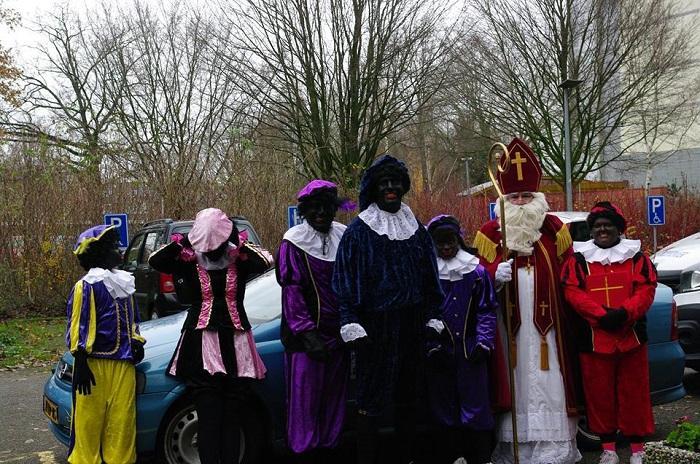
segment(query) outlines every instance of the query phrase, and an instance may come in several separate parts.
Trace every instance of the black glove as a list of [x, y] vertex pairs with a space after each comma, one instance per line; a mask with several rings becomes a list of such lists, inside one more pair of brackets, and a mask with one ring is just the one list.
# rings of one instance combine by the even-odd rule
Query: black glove
[[368, 336], [363, 336], [351, 341], [345, 342], [346, 347], [351, 350], [356, 350], [361, 349], [371, 344], [371, 342]]
[[441, 369], [445, 369], [450, 367], [451, 362], [452, 358], [442, 345], [433, 345], [433, 347], [428, 350], [427, 355], [427, 362], [437, 368]]
[[627, 319], [627, 312], [621, 308], [616, 308], [618, 309], [603, 307], [608, 312], [598, 320], [600, 327], [607, 331], [614, 331], [622, 328], [624, 324]]
[[329, 353], [317, 330], [310, 330], [312, 331], [303, 332], [299, 334], [303, 343], [306, 354], [313, 360], [322, 362], [326, 362], [329, 358]]
[[435, 328], [431, 327], [427, 327], [426, 330], [425, 334], [425, 338], [427, 342], [437, 341], [441, 339], [442, 338], [441, 333], [436, 330]]
[[131, 344], [132, 355], [133, 359], [132, 361], [134, 365], [138, 364], [143, 360], [144, 356], [144, 344], [138, 340], [132, 339]]
[[74, 361], [72, 382], [74, 390], [80, 394], [87, 395], [91, 395], [91, 385], [96, 386], [95, 378], [89, 367], [87, 358], [89, 357], [84, 350], [80, 349], [74, 354], [75, 363]]
[[490, 354], [490, 351], [486, 348], [479, 344], [477, 344], [472, 351], [471, 355], [469, 356], [469, 360], [473, 363], [478, 364], [486, 361]]

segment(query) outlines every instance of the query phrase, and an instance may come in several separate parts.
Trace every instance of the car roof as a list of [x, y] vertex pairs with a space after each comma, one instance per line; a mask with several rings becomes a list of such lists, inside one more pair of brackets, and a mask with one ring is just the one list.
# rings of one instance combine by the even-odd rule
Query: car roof
[[585, 221], [589, 213], [580, 211], [559, 211], [555, 212], [549, 212], [559, 218], [564, 224], [568, 224], [574, 222], [581, 222]]

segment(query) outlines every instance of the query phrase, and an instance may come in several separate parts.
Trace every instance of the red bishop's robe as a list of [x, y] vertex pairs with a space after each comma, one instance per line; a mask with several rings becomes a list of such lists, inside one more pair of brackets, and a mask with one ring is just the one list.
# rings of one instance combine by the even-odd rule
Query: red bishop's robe
[[[556, 334], [558, 360], [564, 383], [567, 414], [574, 417], [582, 411], [583, 405], [576, 353], [570, 335], [570, 322], [564, 309], [560, 283], [561, 266], [572, 253], [572, 241], [568, 228], [555, 215], [547, 214], [540, 231], [543, 236], [535, 243], [532, 256], [515, 256], [514, 267], [529, 267], [535, 271], [535, 316], [533, 322], [542, 339], [541, 366], [543, 370], [548, 369], [547, 348], [545, 337], [550, 330], [554, 330]], [[502, 258], [500, 225], [497, 219], [488, 222], [477, 232], [474, 243], [482, 263], [493, 277]], [[494, 381], [492, 396], [495, 408], [500, 411], [510, 411], [511, 403], [508, 383], [507, 360], [504, 347], [498, 344], [495, 354], [492, 358], [492, 377]], [[512, 336], [513, 340], [521, 324], [517, 293], [518, 289], [517, 274], [514, 269], [513, 279], [509, 284], [509, 302], [502, 302], [502, 310], [506, 307], [511, 308]], [[513, 355], [517, 364], [517, 347]]]
[[[628, 437], [643, 437], [653, 433], [654, 426], [649, 387], [646, 322], [646, 313], [653, 302], [657, 282], [655, 270], [649, 258], [639, 251], [638, 242], [635, 247], [623, 243], [632, 241], [623, 240], [617, 247], [620, 251], [613, 253], [611, 249], [596, 249], [592, 241], [584, 243], [577, 247], [578, 252], [569, 258], [562, 271], [565, 299], [574, 311], [576, 339], [579, 350], [589, 428], [595, 433], [611, 436], [619, 430]], [[627, 312], [627, 320], [621, 328], [609, 331], [600, 327], [599, 320], [608, 311], [603, 307], [622, 308]]]

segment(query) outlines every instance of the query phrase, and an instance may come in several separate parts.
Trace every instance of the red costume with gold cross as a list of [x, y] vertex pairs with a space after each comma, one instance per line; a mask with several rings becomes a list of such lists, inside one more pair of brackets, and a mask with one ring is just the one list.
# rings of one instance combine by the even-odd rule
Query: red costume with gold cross
[[[562, 273], [565, 299], [579, 317], [576, 326], [576, 337], [579, 350], [589, 428], [597, 434], [608, 435], [620, 431], [627, 436], [645, 436], [653, 433], [654, 425], [650, 399], [647, 350], [646, 315], [653, 301], [657, 282], [655, 269], [647, 256], [639, 251], [639, 241], [622, 239], [615, 247], [605, 249], [597, 247], [593, 240], [576, 244], [575, 253], [566, 263]], [[614, 330], [604, 330], [598, 322], [607, 312], [606, 308], [623, 308], [628, 316], [621, 328]]]

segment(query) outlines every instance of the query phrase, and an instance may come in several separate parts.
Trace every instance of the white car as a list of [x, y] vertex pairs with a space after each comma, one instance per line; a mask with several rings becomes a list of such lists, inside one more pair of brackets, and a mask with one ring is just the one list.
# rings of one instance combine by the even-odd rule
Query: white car
[[700, 231], [673, 243], [667, 246], [651, 257], [656, 267], [659, 280], [673, 289], [675, 293], [681, 293], [700, 289]]

